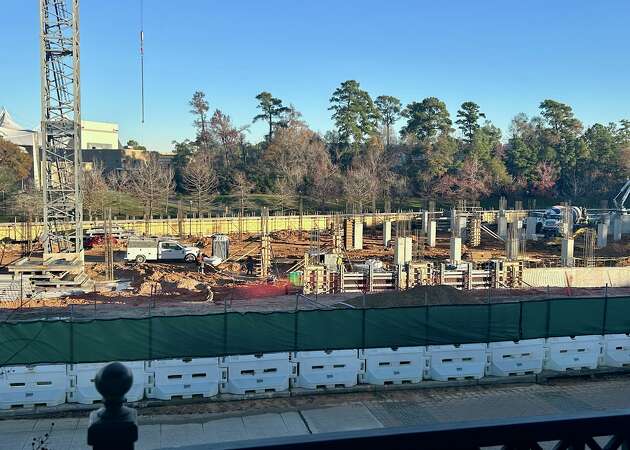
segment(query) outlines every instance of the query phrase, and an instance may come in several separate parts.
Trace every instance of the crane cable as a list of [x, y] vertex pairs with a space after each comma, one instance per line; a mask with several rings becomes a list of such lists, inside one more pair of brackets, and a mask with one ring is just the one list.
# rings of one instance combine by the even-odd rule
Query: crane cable
[[145, 122], [145, 105], [144, 82], [144, 0], [140, 0], [140, 46], [141, 80], [141, 123], [144, 124]]

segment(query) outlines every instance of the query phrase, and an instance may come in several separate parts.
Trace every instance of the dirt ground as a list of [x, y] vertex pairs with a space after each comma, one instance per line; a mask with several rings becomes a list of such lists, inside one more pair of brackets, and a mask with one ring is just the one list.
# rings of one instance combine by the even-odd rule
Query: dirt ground
[[[93, 292], [66, 293], [59, 298], [35, 298], [17, 302], [0, 302], [0, 317], [50, 317], [76, 315], [80, 317], [116, 316], [135, 317], [150, 314], [202, 314], [222, 311], [226, 309], [242, 311], [261, 310], [289, 310], [295, 308], [295, 294], [300, 290], [287, 283], [287, 272], [311, 249], [332, 249], [332, 235], [321, 231], [318, 241], [311, 240], [310, 232], [289, 232], [285, 231], [271, 234], [274, 281], [245, 276], [243, 264], [248, 255], [258, 256], [260, 245], [256, 235], [230, 236], [230, 259], [215, 269], [208, 266], [202, 275], [195, 264], [154, 262], [137, 265], [124, 262], [125, 243], [117, 243], [115, 247], [114, 277], [118, 282], [105, 282], [104, 247], [98, 245], [86, 251], [86, 273], [96, 282]], [[463, 292], [443, 286], [424, 288], [393, 294], [376, 294], [368, 296], [368, 307], [432, 304], [475, 303], [487, 301], [488, 294], [486, 290]], [[369, 258], [379, 258], [387, 265], [393, 262], [393, 248], [384, 248], [380, 230], [366, 229], [364, 233], [364, 249], [350, 250], [344, 255], [348, 262], [362, 261]], [[531, 265], [556, 265], [560, 251], [558, 242], [528, 241], [527, 254]], [[569, 293], [562, 290], [492, 291], [491, 297], [497, 301], [534, 298], [550, 295], [602, 295], [599, 290], [573, 290]], [[468, 260], [483, 261], [504, 256], [504, 244], [482, 234], [482, 245], [476, 249], [463, 246], [463, 257]], [[630, 265], [630, 239], [619, 242], [612, 242], [604, 249], [595, 251], [595, 258], [608, 258], [607, 265]], [[423, 257], [429, 260], [442, 260], [449, 257], [449, 234], [440, 233], [436, 248], [425, 247]], [[6, 244], [0, 248], [0, 269], [21, 256], [22, 246], [18, 244]], [[341, 301], [347, 301], [355, 307], [362, 307], [363, 298], [352, 299], [353, 295], [319, 296], [316, 301], [326, 305], [334, 305]], [[210, 255], [212, 251], [212, 238], [189, 238], [182, 241], [201, 247], [203, 253]], [[581, 256], [580, 241], [576, 240], [576, 258]], [[307, 302], [300, 301], [300, 307], [314, 307]], [[621, 290], [619, 295], [629, 293]]]
[[[102, 318], [133, 318], [159, 316], [214, 314], [226, 311], [244, 312], [294, 311], [296, 307], [301, 310], [343, 308], [363, 308], [364, 297], [355, 293], [312, 295], [307, 298], [291, 293], [267, 297], [240, 299], [232, 299], [227, 296], [212, 302], [181, 297], [155, 296], [109, 297], [105, 299], [91, 301], [81, 298], [50, 299], [37, 301], [31, 300], [35, 304], [11, 309], [7, 308], [0, 309], [0, 321], [64, 318], [73, 318], [79, 320]], [[366, 294], [364, 307], [424, 306], [422, 305], [498, 303], [537, 300], [547, 298], [574, 297], [600, 297], [606, 294], [604, 289], [574, 289], [568, 290], [559, 288], [518, 290], [504, 289], [497, 290], [451, 291], [455, 288], [443, 286], [429, 286], [403, 292]], [[630, 288], [609, 288], [607, 294], [611, 296], [630, 296]]]

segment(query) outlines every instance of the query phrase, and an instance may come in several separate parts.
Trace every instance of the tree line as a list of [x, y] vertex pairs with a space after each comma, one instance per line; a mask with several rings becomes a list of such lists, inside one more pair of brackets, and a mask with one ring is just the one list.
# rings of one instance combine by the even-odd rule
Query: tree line
[[472, 101], [463, 102], [453, 116], [440, 98], [429, 97], [403, 105], [395, 95], [380, 95], [373, 99], [354, 79], [343, 82], [331, 95], [329, 110], [335, 127], [323, 135], [311, 129], [295, 106], [267, 92], [257, 95], [257, 111], [251, 123], [263, 122], [267, 131], [263, 140], [253, 143], [248, 140], [249, 124], [238, 125], [223, 111], [211, 108], [204, 91], [195, 92], [189, 102], [195, 133], [190, 139], [174, 143], [174, 154], [170, 165], [162, 164], [155, 154], [130, 173], [104, 174], [98, 167], [84, 175], [84, 202], [87, 209], [97, 211], [114, 198], [129, 196], [138, 200], [146, 214], [168, 213], [167, 204], [177, 196], [186, 196], [198, 212], [205, 212], [209, 203], [219, 194], [232, 195], [244, 210], [252, 193], [272, 194], [279, 207], [295, 207], [302, 199], [314, 206], [353, 204], [365, 210], [374, 209], [388, 199], [395, 202], [410, 197], [475, 200], [500, 195], [515, 197], [548, 197], [557, 200], [580, 201], [584, 199], [608, 198], [630, 174], [630, 120], [584, 127], [569, 105], [550, 99], [540, 102], [538, 115], [529, 117], [522, 113], [515, 115], [506, 134], [493, 124], [480, 105]]
[[175, 143], [174, 169], [177, 187], [182, 191], [191, 191], [188, 172], [191, 164], [199, 171], [200, 157], [205, 171], [212, 173], [214, 182], [205, 184], [220, 193], [245, 192], [274, 193], [288, 203], [302, 196], [323, 203], [331, 199], [343, 199], [369, 207], [386, 198], [412, 196], [473, 200], [494, 195], [550, 197], [573, 202], [585, 196], [605, 198], [630, 174], [630, 120], [584, 127], [570, 106], [548, 98], [539, 104], [539, 114], [531, 118], [522, 113], [514, 116], [506, 136], [490, 120], [479, 105], [471, 101], [463, 102], [453, 117], [442, 100], [430, 97], [404, 105], [393, 95], [380, 95], [374, 99], [353, 79], [342, 83], [331, 95], [329, 108], [335, 128], [322, 135], [309, 128], [296, 108], [266, 91], [257, 96], [259, 113], [252, 120], [267, 124], [267, 134], [262, 142], [251, 144], [246, 139], [247, 126], [235, 126], [228, 115], [218, 109], [209, 117], [209, 104], [203, 92], [196, 92], [190, 102], [196, 133], [195, 139]]

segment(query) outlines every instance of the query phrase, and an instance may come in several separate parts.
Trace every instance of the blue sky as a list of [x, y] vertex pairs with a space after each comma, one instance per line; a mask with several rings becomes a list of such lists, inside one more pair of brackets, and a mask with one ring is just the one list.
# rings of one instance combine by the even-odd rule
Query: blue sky
[[[119, 122], [121, 139], [135, 138], [155, 150], [170, 151], [172, 141], [195, 136], [187, 102], [195, 90], [205, 90], [212, 109], [218, 108], [229, 114], [237, 125], [249, 124], [256, 113], [256, 95], [264, 89], [296, 106], [313, 129], [324, 132], [332, 127], [328, 100], [333, 91], [343, 80], [356, 79], [374, 97], [384, 94], [397, 96], [405, 103], [432, 95], [444, 99], [453, 117], [460, 103], [467, 100], [477, 101], [490, 120], [506, 131], [512, 117], [519, 112], [534, 114], [540, 101], [549, 97], [572, 105], [578, 117], [588, 124], [630, 118], [630, 26], [630, 3], [626, 0], [593, 1], [589, 0], [475, 0], [439, 1], [409, 0], [312, 0], [228, 0], [145, 0], [145, 40], [146, 124], [140, 125], [139, 44], [140, 0], [82, 0], [81, 12], [82, 62], [82, 110], [84, 119]], [[38, 0], [3, 0], [0, 21], [0, 101], [23, 126], [37, 127], [39, 116]], [[263, 124], [252, 125], [248, 140], [257, 141], [266, 132]]]

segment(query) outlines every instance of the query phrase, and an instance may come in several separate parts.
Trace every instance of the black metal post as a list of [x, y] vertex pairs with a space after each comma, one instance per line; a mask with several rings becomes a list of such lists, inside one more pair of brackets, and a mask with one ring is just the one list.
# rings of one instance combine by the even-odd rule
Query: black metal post
[[518, 333], [518, 339], [519, 341], [523, 339], [523, 300], [519, 301], [519, 314]]
[[125, 450], [134, 450], [134, 444], [138, 439], [137, 411], [122, 405], [126, 400], [125, 395], [131, 387], [133, 382], [133, 376], [131, 370], [119, 362], [113, 362], [100, 369], [95, 378], [95, 387], [104, 399], [104, 406], [98, 410], [90, 413], [88, 430], [87, 443], [95, 450], [110, 450], [114, 449]]
[[604, 306], [602, 322], [602, 328], [601, 333], [602, 335], [606, 334], [607, 315], [608, 305], [608, 283], [606, 283], [605, 297], [604, 302]]

